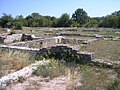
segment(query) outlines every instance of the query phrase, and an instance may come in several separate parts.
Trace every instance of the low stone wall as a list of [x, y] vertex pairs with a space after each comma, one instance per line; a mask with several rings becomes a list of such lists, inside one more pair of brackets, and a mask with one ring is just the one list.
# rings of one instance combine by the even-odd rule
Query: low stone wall
[[0, 46], [0, 50], [5, 50], [3, 51], [7, 50], [18, 51], [22, 51], [35, 52], [39, 51], [39, 49], [35, 48], [29, 48], [25, 47], [13, 46], [1, 45]]
[[60, 33], [60, 35], [65, 36], [75, 36], [88, 37], [96, 37], [96, 35], [86, 34], [72, 34], [64, 33]]
[[84, 40], [71, 39], [66, 38], [62, 38], [62, 43], [67, 44], [80, 44], [84, 42]]
[[14, 34], [10, 35], [0, 36], [0, 42], [5, 43], [12, 43], [17, 41], [21, 41], [32, 40], [39, 39], [39, 37], [35, 37], [34, 35], [26, 34]]
[[[48, 54], [45, 52], [49, 52], [49, 51], [53, 53], [56, 53], [64, 51], [62, 50], [67, 50], [71, 52], [75, 55], [77, 55], [81, 57], [80, 60], [83, 62], [90, 63], [94, 63], [95, 65], [104, 64], [107, 66], [113, 67], [120, 64], [120, 62], [107, 61], [107, 62], [103, 60], [96, 59], [95, 61], [94, 57], [94, 53], [88, 52], [79, 52], [78, 48], [75, 46], [71, 46], [67, 44], [57, 44], [53, 46], [52, 47], [39, 49], [30, 48], [22, 47], [12, 46], [8, 46], [4, 45], [0, 46], [0, 49], [5, 50], [12, 50], [16, 51], [20, 50], [23, 51], [27, 51], [34, 54], [35, 55], [37, 54], [40, 55]], [[65, 53], [61, 53], [63, 54]]]
[[29, 41], [16, 43], [10, 44], [8, 45], [11, 46], [17, 46], [26, 47], [30, 47], [34, 48], [35, 47], [40, 48], [44, 48], [49, 47], [55, 44], [56, 44], [55, 39], [53, 38], [49, 38], [47, 39], [42, 39]]
[[[61, 45], [57, 44], [59, 45], [55, 45], [49, 48], [44, 48], [39, 50], [39, 52], [37, 52], [37, 55], [40, 55], [44, 57], [45, 56], [50, 53], [54, 54], [53, 57], [54, 55], [58, 58], [55, 58], [59, 60], [64, 60], [64, 57], [61, 56], [60, 58], [61, 53], [62, 54], [65, 54], [64, 51], [68, 52], [66, 53], [69, 54], [67, 53], [72, 53], [74, 55], [78, 55], [80, 57], [78, 61], [79, 62], [90, 62], [93, 58], [94, 60], [94, 53], [88, 52], [79, 52], [78, 47], [74, 46], [72, 46], [64, 44], [59, 44]], [[73, 61], [74, 63], [74, 60]]]
[[52, 53], [56, 53], [56, 51], [61, 52], [63, 50], [70, 50], [72, 53], [80, 55], [81, 59], [81, 60], [85, 60], [88, 61], [93, 59], [94, 57], [94, 53], [86, 52], [80, 52], [78, 51], [78, 47], [68, 45], [64, 44], [60, 44], [62, 45], [53, 45], [52, 47], [39, 49], [35, 48], [37, 49], [33, 48], [21, 47], [15, 46], [11, 46], [1, 45], [0, 48], [2, 50], [8, 50], [19, 51], [17, 50], [23, 51], [27, 51], [31, 53], [36, 54], [37, 53], [41, 55], [49, 51], [54, 52]]
[[22, 34], [11, 34], [13, 35], [1, 36], [0, 38], [0, 42], [5, 43], [11, 43], [15, 41], [20, 41], [22, 36]]
[[85, 45], [89, 45], [93, 42], [96, 42], [100, 39], [95, 38], [97, 39], [84, 40], [74, 39], [65, 38], [64, 39], [63, 37], [61, 42], [64, 44], [79, 45], [82, 45], [80, 44]]
[[22, 69], [18, 71], [7, 75], [2, 77], [1, 79], [0, 77], [0, 86], [6, 86], [13, 82], [17, 82], [18, 80], [22, 78], [26, 78], [32, 75], [33, 72], [37, 69], [39, 65], [46, 65], [50, 62], [48, 61], [41, 61], [37, 62], [33, 64], [32, 64], [29, 66], [25, 67]]
[[98, 29], [83, 29], [82, 32], [100, 32], [100, 30]]
[[32, 41], [21, 42], [9, 44], [7, 45], [12, 46], [18, 46], [22, 47], [37, 48], [46, 48], [51, 47], [57, 44], [63, 43], [64, 44], [70, 44], [75, 45], [73, 44], [77, 45], [75, 44], [79, 45], [82, 44], [89, 45], [91, 42], [99, 40], [97, 39], [92, 39], [88, 41], [82, 40], [78, 39], [80, 40], [76, 39], [71, 39], [60, 36], [56, 37], [43, 39], [32, 40]]
[[64, 37], [57, 36], [59, 37], [48, 38], [35, 40], [23, 42], [21, 42], [9, 44], [9, 46], [18, 46], [23, 47], [36, 48], [45, 48], [50, 47], [56, 44], [61, 43], [61, 39]]

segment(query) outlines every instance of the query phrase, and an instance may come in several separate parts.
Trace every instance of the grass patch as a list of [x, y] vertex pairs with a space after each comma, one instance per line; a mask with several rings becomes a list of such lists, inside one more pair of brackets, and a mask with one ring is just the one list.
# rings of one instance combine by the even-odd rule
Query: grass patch
[[81, 47], [81, 51], [84, 51], [95, 52], [95, 58], [101, 58], [105, 60], [111, 60], [116, 61], [120, 61], [120, 41], [113, 41], [105, 40], [101, 40], [97, 42], [92, 42], [94, 43], [89, 46], [85, 47]]
[[26, 52], [14, 51], [6, 51], [0, 50], [0, 76], [2, 76], [12, 72], [12, 71], [16, 71], [23, 68], [24, 67], [30, 64], [30, 58], [31, 58], [30, 54]]
[[104, 69], [95, 67], [92, 67], [85, 65], [80, 67], [82, 68], [79, 70], [81, 70], [82, 78], [82, 87], [81, 85], [78, 89], [77, 87], [76, 90], [106, 90], [109, 85], [111, 84], [114, 79], [113, 76], [114, 76], [113, 72], [108, 69]]
[[33, 74], [39, 76], [48, 77], [52, 78], [57, 77], [61, 75], [65, 75], [65, 66], [64, 65], [59, 63], [60, 62], [53, 60], [49, 60], [52, 62], [48, 65], [43, 65], [38, 67], [38, 69], [33, 72]]

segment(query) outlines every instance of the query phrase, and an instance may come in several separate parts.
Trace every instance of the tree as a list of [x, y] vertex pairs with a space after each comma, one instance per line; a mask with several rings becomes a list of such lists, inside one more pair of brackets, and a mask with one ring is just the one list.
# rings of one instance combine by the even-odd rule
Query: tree
[[29, 15], [27, 16], [26, 16], [25, 20], [26, 18], [26, 20], [33, 19], [33, 17]]
[[21, 22], [14, 22], [15, 29], [18, 30], [22, 30], [22, 26]]
[[66, 13], [62, 14], [62, 15], [58, 20], [57, 26], [60, 27], [68, 27], [69, 25], [70, 16]]
[[119, 13], [118, 20], [118, 24], [117, 28], [120, 28], [120, 15]]
[[26, 21], [23, 17], [22, 15], [18, 15], [18, 17], [17, 15], [14, 21], [14, 22], [18, 22], [22, 25], [20, 26], [25, 26], [27, 22]]
[[79, 8], [80, 9], [78, 9], [73, 13], [72, 18], [73, 20], [81, 25], [85, 24], [88, 20], [88, 18], [87, 14], [84, 10]]
[[57, 27], [58, 18], [57, 20], [57, 18], [53, 16], [52, 18], [51, 16], [51, 23], [52, 21], [51, 27]]
[[11, 28], [13, 25], [13, 20], [14, 20], [12, 16], [11, 15], [3, 14], [3, 15], [0, 20], [0, 24], [2, 28]]
[[107, 27], [112, 28], [110, 27], [115, 28], [118, 26], [118, 17], [115, 15], [108, 15], [110, 16], [106, 16], [104, 20], [102, 21], [104, 22], [100, 22], [102, 23], [98, 26], [103, 27]]
[[32, 18], [36, 19], [41, 17], [42, 16], [38, 14], [40, 13], [32, 13], [31, 16]]

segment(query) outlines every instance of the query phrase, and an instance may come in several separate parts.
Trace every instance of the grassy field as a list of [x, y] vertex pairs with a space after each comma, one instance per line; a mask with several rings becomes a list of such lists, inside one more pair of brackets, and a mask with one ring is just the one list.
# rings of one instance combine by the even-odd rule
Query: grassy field
[[89, 66], [86, 66], [82, 65], [80, 71], [81, 69], [82, 79], [83, 85], [76, 90], [108, 90], [107, 87], [108, 89], [109, 85], [111, 85], [112, 82], [112, 80], [113, 82], [116, 77], [114, 71], [113, 71], [109, 69], [93, 67]]
[[104, 40], [100, 40], [100, 41], [92, 43], [90, 46], [85, 46], [81, 47], [81, 51], [85, 51], [94, 52], [95, 54], [95, 58], [100, 58], [106, 60], [120, 61], [120, 41], [114, 41]]

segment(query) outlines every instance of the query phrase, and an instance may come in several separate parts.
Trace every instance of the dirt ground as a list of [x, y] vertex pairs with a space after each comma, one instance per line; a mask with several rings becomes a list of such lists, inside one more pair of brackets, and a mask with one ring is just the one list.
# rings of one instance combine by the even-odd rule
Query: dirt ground
[[40, 77], [34, 76], [27, 78], [23, 83], [22, 80], [20, 84], [20, 82], [18, 83], [11, 84], [11, 85], [7, 87], [7, 90], [66, 90], [66, 77], [64, 76], [57, 77], [52, 79], [52, 80], [49, 78], [43, 78], [39, 76]]

